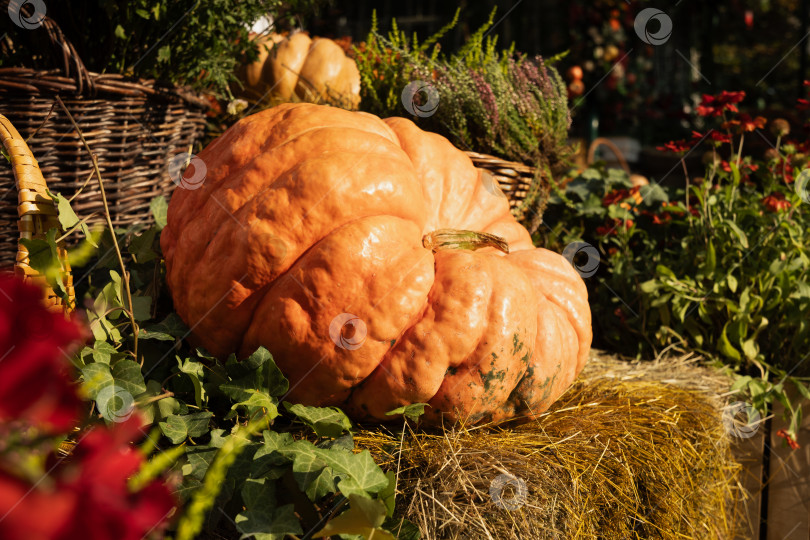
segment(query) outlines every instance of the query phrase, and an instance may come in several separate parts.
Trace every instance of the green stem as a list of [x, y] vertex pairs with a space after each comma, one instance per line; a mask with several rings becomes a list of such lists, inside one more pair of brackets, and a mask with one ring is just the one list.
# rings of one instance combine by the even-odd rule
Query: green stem
[[502, 238], [494, 234], [466, 230], [446, 229], [438, 229], [423, 236], [422, 242], [424, 247], [433, 251], [434, 253], [443, 250], [452, 249], [475, 250], [487, 247], [493, 247], [505, 253], [509, 254], [509, 244]]
[[62, 101], [60, 97], [56, 95], [56, 100], [76, 130], [81, 141], [91, 158], [93, 169], [97, 178], [102, 200], [106, 221], [110, 231], [113, 244], [122, 273], [122, 277], [124, 282], [124, 290], [128, 306], [127, 314], [128, 314], [133, 331], [133, 352], [137, 360], [138, 344], [138, 337], [139, 329], [135, 319], [130, 286], [129, 274], [126, 269], [111, 219], [110, 213], [102, 178], [96, 156], [92, 152], [81, 130], [73, 117]]
[[686, 188], [685, 193], [685, 201], [686, 211], [689, 212], [690, 208], [689, 201], [690, 181], [688, 173], [684, 159], [683, 160], [683, 156], [680, 161], [682, 165], [685, 177], [685, 184]]

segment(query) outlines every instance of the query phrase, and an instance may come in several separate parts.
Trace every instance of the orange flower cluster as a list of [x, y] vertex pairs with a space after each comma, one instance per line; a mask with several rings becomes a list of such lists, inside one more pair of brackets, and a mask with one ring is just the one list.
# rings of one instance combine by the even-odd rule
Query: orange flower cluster
[[791, 203], [787, 201], [784, 194], [780, 192], [775, 192], [761, 199], [763, 205], [769, 212], [777, 212], [786, 210], [791, 207]]

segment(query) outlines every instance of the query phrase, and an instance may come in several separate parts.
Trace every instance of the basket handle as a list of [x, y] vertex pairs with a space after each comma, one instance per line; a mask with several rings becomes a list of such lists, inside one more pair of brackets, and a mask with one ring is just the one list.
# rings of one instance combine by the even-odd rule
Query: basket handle
[[600, 145], [604, 145], [608, 147], [619, 161], [620, 165], [629, 176], [631, 171], [627, 162], [624, 156], [618, 147], [609, 139], [602, 137], [598, 137], [593, 140], [589, 147], [587, 157], [587, 164], [593, 164], [596, 150]]
[[[61, 227], [53, 200], [48, 193], [45, 181], [38, 164], [26, 142], [6, 117], [0, 114], [0, 142], [9, 154], [15, 178], [18, 195], [18, 223], [21, 239], [45, 239], [50, 228], [55, 228], [61, 232]], [[15, 265], [15, 273], [25, 281], [40, 285], [44, 290], [44, 302], [49, 309], [69, 315], [75, 305], [75, 292], [67, 253], [63, 241], [57, 243], [57, 256], [61, 264], [63, 282], [68, 294], [68, 301], [64, 302], [48, 285], [46, 277], [31, 268], [28, 249], [19, 241]]]
[[[73, 45], [64, 34], [56, 21], [44, 14], [39, 21], [46, 33], [57, 58], [61, 58], [61, 69], [65, 77], [71, 78], [76, 82], [77, 92], [82, 93], [85, 89], [89, 95], [95, 95], [95, 85], [91, 76]], [[35, 14], [32, 3], [21, 0], [10, 0], [6, 2], [0, 2], [0, 4], [7, 4], [10, 12], [13, 6], [23, 18], [31, 19]]]

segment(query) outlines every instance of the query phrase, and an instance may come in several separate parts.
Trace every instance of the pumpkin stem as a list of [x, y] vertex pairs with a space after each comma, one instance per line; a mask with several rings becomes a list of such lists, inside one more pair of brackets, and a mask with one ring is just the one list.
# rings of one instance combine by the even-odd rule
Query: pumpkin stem
[[509, 253], [509, 245], [504, 239], [496, 235], [487, 233], [467, 230], [445, 229], [438, 229], [423, 236], [423, 246], [435, 252], [446, 249], [456, 249], [475, 250], [487, 247], [493, 247], [505, 253]]

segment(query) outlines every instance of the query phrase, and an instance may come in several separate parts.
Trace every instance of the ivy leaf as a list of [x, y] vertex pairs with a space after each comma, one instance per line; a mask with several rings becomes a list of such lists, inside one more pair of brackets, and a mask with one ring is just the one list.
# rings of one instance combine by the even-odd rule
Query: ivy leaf
[[404, 518], [399, 519], [389, 517], [382, 523], [382, 528], [393, 533], [398, 540], [420, 540], [422, 534], [416, 525]]
[[150, 211], [155, 221], [156, 227], [158, 231], [162, 230], [167, 224], [167, 216], [168, 204], [165, 197], [161, 195], [152, 199], [150, 203]]
[[113, 383], [113, 377], [109, 365], [105, 363], [92, 363], [81, 368], [81, 372], [83, 380], [82, 388], [86, 393], [89, 398], [94, 400], [102, 389]]
[[132, 305], [134, 316], [137, 321], [144, 321], [151, 318], [151, 312], [152, 298], [149, 296], [132, 296]]
[[52, 197], [57, 208], [57, 214], [62, 230], [66, 232], [77, 225], [79, 225], [86, 240], [89, 244], [96, 248], [98, 247], [98, 243], [88, 228], [86, 221], [79, 219], [72, 208], [68, 199], [56, 193], [48, 191], [48, 194]]
[[136, 263], [142, 264], [158, 258], [158, 254], [154, 251], [153, 247], [156, 235], [158, 231], [156, 227], [152, 227], [131, 238], [129, 245], [129, 251]]
[[180, 372], [186, 374], [194, 387], [195, 403], [197, 407], [202, 407], [203, 403], [208, 400], [205, 389], [201, 381], [204, 376], [204, 371], [202, 363], [191, 359], [182, 360], [178, 357], [176, 357]]
[[46, 239], [20, 239], [20, 242], [25, 246], [28, 251], [29, 259], [29, 265], [38, 272], [48, 277], [49, 284], [53, 287], [58, 287], [64, 292], [64, 285], [60, 279], [56, 279], [59, 275], [61, 264], [58, 255], [56, 242], [57, 228], [50, 228], [46, 234]]
[[99, 363], [104, 363], [109, 365], [114, 356], [121, 358], [120, 353], [109, 342], [97, 340], [91, 350], [93, 361]]
[[179, 444], [187, 437], [195, 437], [200, 436], [208, 432], [208, 426], [209, 420], [214, 414], [210, 412], [201, 412], [192, 414], [180, 416], [176, 415], [169, 415], [165, 422], [160, 422], [159, 425], [165, 436], [171, 440], [173, 444]]
[[225, 366], [226, 371], [231, 380], [220, 385], [220, 390], [237, 403], [243, 402], [251, 398], [251, 394], [260, 391], [270, 395], [281, 395], [287, 391], [289, 383], [275, 364], [271, 355], [265, 348], [261, 347], [245, 360], [238, 361], [234, 355], [229, 358]]
[[428, 403], [415, 403], [414, 404], [406, 405], [385, 413], [388, 416], [402, 415], [415, 422], [419, 417], [423, 415], [425, 411], [425, 407], [430, 406]]
[[139, 329], [139, 340], [146, 340], [169, 341], [175, 341], [175, 338], [169, 334], [155, 331], [143, 328]]
[[267, 415], [270, 420], [278, 416], [278, 410], [274, 399], [263, 391], [257, 391], [249, 395], [248, 399], [238, 402], [232, 406], [232, 410], [236, 409], [240, 406], [246, 407], [250, 416], [253, 416], [260, 411]]
[[294, 511], [294, 505], [290, 504], [272, 509], [269, 505], [245, 511], [237, 515], [235, 519], [236, 528], [243, 534], [242, 538], [252, 537], [256, 540], [282, 540], [289, 534], [299, 535], [304, 533]]
[[112, 367], [111, 371], [114, 379], [114, 383], [128, 392], [133, 396], [141, 394], [147, 390], [145, 382], [142, 373], [140, 365], [132, 360], [124, 359], [115, 363]]
[[373, 459], [367, 449], [359, 453], [325, 452], [328, 456], [325, 461], [336, 471], [349, 475], [339, 481], [338, 486], [339, 491], [345, 495], [357, 494], [364, 495], [368, 493], [376, 493], [388, 486], [388, 479]]
[[309, 441], [299, 440], [292, 444], [278, 450], [279, 454], [288, 458], [293, 461], [293, 476], [298, 484], [302, 491], [306, 491], [312, 482], [318, 479], [322, 472], [327, 466], [316, 448]]
[[317, 501], [329, 493], [334, 493], [336, 490], [333, 471], [327, 467], [322, 470], [314, 479], [310, 481], [308, 486], [304, 491], [308, 498], [313, 502]]
[[[161, 420], [172, 414], [178, 413], [180, 409], [180, 404], [178, 400], [172, 397], [167, 397], [142, 407], [142, 412], [147, 422], [153, 423], [155, 419]], [[135, 397], [137, 402], [143, 402], [151, 398], [162, 394], [163, 392], [160, 382], [153, 380], [149, 380], [146, 384], [146, 392]]]
[[194, 476], [188, 475], [189, 476], [184, 476], [183, 481], [178, 489], [173, 492], [177, 495], [181, 502], [186, 502], [202, 485], [202, 481]]
[[291, 459], [279, 452], [280, 449], [292, 445], [295, 441], [290, 433], [280, 433], [266, 430], [263, 433], [264, 444], [258, 448], [253, 457], [253, 462], [251, 465], [251, 476], [257, 477], [280, 478], [284, 473]]
[[348, 534], [361, 535], [365, 538], [372, 538], [382, 540], [397, 540], [392, 534], [380, 528], [386, 516], [386, 507], [381, 501], [357, 495], [349, 495], [350, 507], [347, 511], [332, 519], [318, 532], [314, 534], [312, 538], [321, 538], [341, 534]]
[[166, 341], [172, 341], [176, 338], [182, 338], [189, 334], [189, 329], [176, 313], [170, 313], [164, 320], [159, 323], [145, 327], [144, 333], [139, 335], [139, 339], [152, 339]]
[[388, 480], [388, 485], [378, 493], [379, 499], [385, 504], [386, 510], [386, 515], [389, 517], [393, 516], [395, 505], [396, 484], [397, 482], [395, 471], [387, 471], [386, 476]]
[[274, 508], [276, 506], [275, 483], [265, 478], [247, 478], [244, 483], [241, 489], [241, 495], [243, 503], [247, 509], [252, 509], [262, 507]]
[[370, 493], [376, 493], [388, 486], [388, 479], [372, 458], [367, 449], [357, 454], [348, 452], [321, 449], [314, 446], [310, 441], [298, 440], [291, 444], [277, 450], [280, 454], [293, 460], [293, 472], [302, 490], [306, 490], [310, 483], [320, 474], [324, 467], [330, 467], [341, 479], [338, 484], [338, 489], [345, 495], [355, 494], [366, 495]]
[[190, 475], [200, 480], [204, 478], [208, 468], [215, 458], [218, 448], [209, 446], [201, 447], [188, 447], [186, 453], [188, 464], [183, 470], [184, 477]]
[[333, 439], [325, 439], [315, 444], [318, 448], [339, 450], [342, 451], [352, 452], [354, 448], [354, 440], [351, 432], [347, 432], [337, 438]]
[[663, 202], [669, 202], [669, 197], [666, 191], [658, 184], [656, 183], [649, 185], [642, 185], [640, 188], [639, 193], [646, 205], [650, 206], [657, 205]]
[[105, 341], [109, 340], [117, 343], [121, 341], [121, 335], [117, 328], [116, 329], [105, 316], [100, 316], [93, 312], [88, 312], [88, 316], [90, 324], [90, 328], [96, 341]]
[[583, 201], [586, 199], [590, 192], [588, 188], [588, 184], [587, 179], [583, 180], [582, 178], [576, 178], [570, 182], [566, 187], [566, 194], [570, 196], [571, 195], [575, 195], [579, 200]]
[[349, 431], [352, 426], [350, 421], [346, 415], [339, 409], [335, 407], [314, 407], [297, 404], [293, 405], [284, 401], [285, 408], [299, 419], [308, 425], [315, 431], [318, 436], [324, 437], [335, 438], [340, 437], [344, 431]]
[[267, 392], [272, 396], [282, 396], [289, 390], [289, 381], [283, 374], [274, 361], [271, 354], [261, 347], [257, 352], [262, 351], [266, 352], [269, 357], [265, 363], [265, 369], [267, 374], [266, 379], [266, 384]]

